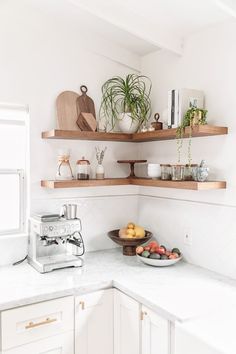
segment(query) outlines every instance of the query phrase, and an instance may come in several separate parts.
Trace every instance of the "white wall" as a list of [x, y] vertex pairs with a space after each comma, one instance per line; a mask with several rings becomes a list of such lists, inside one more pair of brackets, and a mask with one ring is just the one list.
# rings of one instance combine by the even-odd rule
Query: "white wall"
[[[76, 16], [76, 7], [63, 8], [66, 2], [62, 0], [53, 1], [35, 0], [10, 0], [0, 2], [0, 43], [1, 47], [0, 64], [0, 101], [12, 103], [28, 104], [30, 108], [30, 131], [31, 173], [30, 179], [31, 199], [30, 212], [41, 211], [59, 211], [61, 204], [72, 200], [79, 203], [84, 229], [84, 234], [87, 250], [115, 247], [106, 237], [106, 231], [120, 226], [129, 219], [134, 219], [137, 214], [137, 188], [132, 186], [100, 188], [49, 191], [40, 187], [40, 179], [54, 179], [56, 168], [58, 148], [66, 146], [72, 150], [72, 165], [84, 155], [92, 162], [93, 170], [96, 164], [94, 150], [96, 142], [58, 141], [47, 141], [41, 139], [41, 131], [55, 128], [56, 122], [55, 101], [57, 96], [61, 91], [68, 90], [78, 91], [81, 84], [87, 84], [90, 96], [94, 99], [98, 113], [101, 86], [104, 81], [114, 75], [124, 75], [132, 70], [126, 66], [119, 63], [122, 55], [124, 63], [136, 66], [138, 58], [126, 50], [104, 40], [81, 26]], [[105, 157], [106, 176], [125, 176], [128, 172], [126, 167], [121, 167], [116, 164], [117, 159], [127, 157], [131, 158], [135, 156], [135, 145], [107, 143], [108, 150]], [[0, 243], [0, 264], [10, 263], [25, 256], [27, 243], [26, 238], [9, 240], [1, 238]], [[46, 6], [55, 3], [54, 11]], [[98, 145], [104, 146], [105, 142]]]
[[[235, 92], [236, 72], [235, 68], [236, 56], [236, 22], [218, 25], [190, 37], [186, 43], [183, 57], [176, 57], [167, 52], [160, 52], [146, 56], [142, 62], [142, 72], [152, 78], [153, 84], [153, 91], [152, 95], [154, 111], [162, 113], [167, 104], [167, 90], [174, 88], [193, 88], [205, 90], [206, 106], [209, 112], [208, 119], [209, 123], [229, 126], [229, 136], [198, 138], [192, 140], [192, 149], [193, 161], [198, 163], [204, 158], [211, 168], [211, 178], [227, 180], [227, 191], [189, 191], [147, 188], [141, 188], [140, 211], [140, 222], [154, 230], [161, 241], [171, 246], [178, 246], [183, 250], [187, 261], [219, 272], [236, 278], [236, 265], [233, 254], [236, 247], [236, 232], [235, 228], [236, 204], [236, 171], [235, 154], [236, 126], [235, 113], [236, 109]], [[153, 161], [165, 163], [177, 163], [176, 141], [162, 142], [154, 142], [140, 145], [140, 158], [147, 158]], [[192, 246], [185, 246], [183, 241], [186, 231], [193, 237]], [[187, 163], [187, 139], [184, 144], [182, 163]]]
[[[142, 62], [142, 72], [153, 80], [153, 110], [161, 113], [166, 106], [167, 90], [174, 87], [200, 88], [205, 91], [210, 123], [229, 126], [230, 132], [229, 136], [193, 139], [193, 157], [197, 163], [204, 157], [210, 165], [212, 177], [228, 180], [228, 189], [224, 191], [205, 191], [197, 192], [151, 188], [140, 188], [141, 196], [138, 200], [139, 188], [134, 186], [62, 190], [48, 190], [40, 188], [40, 179], [53, 178], [56, 166], [57, 149], [62, 146], [72, 148], [72, 164], [84, 154], [95, 168], [94, 149], [96, 142], [58, 141], [44, 141], [40, 138], [41, 132], [55, 127], [55, 97], [65, 89], [78, 91], [80, 84], [88, 84], [89, 93], [94, 99], [98, 110], [101, 84], [108, 78], [114, 75], [124, 75], [131, 71], [130, 67], [138, 68], [138, 58], [126, 50], [104, 40], [82, 28], [72, 8], [64, 11], [61, 6], [64, 0], [7, 0], [0, 3], [0, 42], [1, 46], [0, 65], [0, 100], [4, 102], [28, 104], [30, 108], [31, 130], [31, 175], [30, 179], [31, 197], [31, 212], [40, 211], [57, 211], [62, 203], [74, 201], [79, 204], [83, 221], [86, 244], [88, 250], [107, 248], [115, 246], [106, 237], [106, 230], [121, 226], [129, 220], [136, 220], [139, 212], [139, 222], [153, 231], [160, 240], [168, 245], [179, 246], [184, 252], [186, 260], [236, 278], [236, 266], [233, 260], [236, 247], [234, 216], [236, 204], [236, 166], [234, 157], [236, 132], [235, 114], [236, 50], [236, 23], [223, 24], [193, 36], [187, 41], [183, 57], [176, 57], [167, 52], [162, 52], [146, 56]], [[158, 162], [176, 162], [177, 157], [175, 141], [139, 144], [107, 143], [108, 149], [105, 159], [107, 176], [125, 176], [128, 172], [127, 167], [117, 166], [115, 161], [119, 158], [139, 157]], [[7, 239], [0, 238], [0, 264], [10, 263], [26, 254], [27, 238]], [[184, 246], [183, 239], [185, 232], [191, 233], [193, 243], [191, 247]], [[56, 11], [52, 11], [45, 5], [54, 3]]]

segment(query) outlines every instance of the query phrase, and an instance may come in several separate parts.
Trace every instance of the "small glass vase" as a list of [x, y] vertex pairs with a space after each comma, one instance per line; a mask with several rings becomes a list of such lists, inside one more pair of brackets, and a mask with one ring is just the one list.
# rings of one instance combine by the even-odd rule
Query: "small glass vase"
[[96, 179], [104, 179], [105, 177], [105, 173], [104, 168], [102, 164], [98, 164], [96, 170]]

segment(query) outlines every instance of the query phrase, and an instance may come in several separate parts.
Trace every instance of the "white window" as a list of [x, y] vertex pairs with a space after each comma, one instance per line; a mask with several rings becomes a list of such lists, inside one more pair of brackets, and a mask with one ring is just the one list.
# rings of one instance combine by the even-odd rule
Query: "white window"
[[26, 184], [26, 174], [28, 163], [28, 109], [23, 106], [13, 106], [2, 104], [0, 104], [0, 236], [3, 235], [23, 233], [26, 231], [26, 195], [27, 191]]

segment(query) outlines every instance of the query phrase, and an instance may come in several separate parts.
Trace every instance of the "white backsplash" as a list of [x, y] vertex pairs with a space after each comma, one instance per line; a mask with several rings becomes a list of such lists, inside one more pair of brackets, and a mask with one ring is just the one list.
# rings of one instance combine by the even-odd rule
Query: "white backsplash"
[[32, 204], [32, 213], [42, 211], [55, 212], [59, 212], [62, 205], [69, 203], [77, 203], [79, 212], [78, 215], [81, 219], [83, 229], [82, 233], [85, 243], [86, 251], [91, 251], [112, 248], [118, 246], [107, 237], [107, 232], [113, 229], [120, 228], [130, 221], [137, 221], [138, 209], [138, 195], [129, 196], [131, 195], [121, 195], [119, 196], [107, 196], [78, 198], [51, 198], [46, 201], [42, 199], [34, 200]]
[[[235, 255], [236, 245], [236, 225], [235, 221], [236, 211], [236, 207], [232, 207], [203, 203], [157, 197], [143, 196], [139, 196], [139, 223], [152, 231], [159, 242], [170, 248], [177, 247], [183, 252], [184, 258], [187, 262], [203, 267], [230, 277], [236, 279], [236, 259]], [[191, 245], [185, 244], [185, 237], [186, 233], [191, 239]]]

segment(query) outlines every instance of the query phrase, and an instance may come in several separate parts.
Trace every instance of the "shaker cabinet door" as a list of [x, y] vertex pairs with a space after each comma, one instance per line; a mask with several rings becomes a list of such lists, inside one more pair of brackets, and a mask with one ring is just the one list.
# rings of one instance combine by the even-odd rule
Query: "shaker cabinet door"
[[115, 290], [114, 295], [114, 354], [140, 354], [140, 304], [128, 296], [117, 290]]
[[142, 318], [141, 324], [142, 328], [142, 354], [170, 354], [170, 325], [168, 320], [164, 319], [149, 309], [142, 305], [141, 319]]
[[75, 303], [76, 304], [75, 311], [75, 354], [113, 354], [113, 289], [108, 289], [84, 295], [85, 296], [77, 296]]
[[38, 341], [28, 344], [13, 348], [9, 350], [3, 351], [2, 354], [74, 354], [74, 335], [73, 331], [67, 333], [54, 336]]

